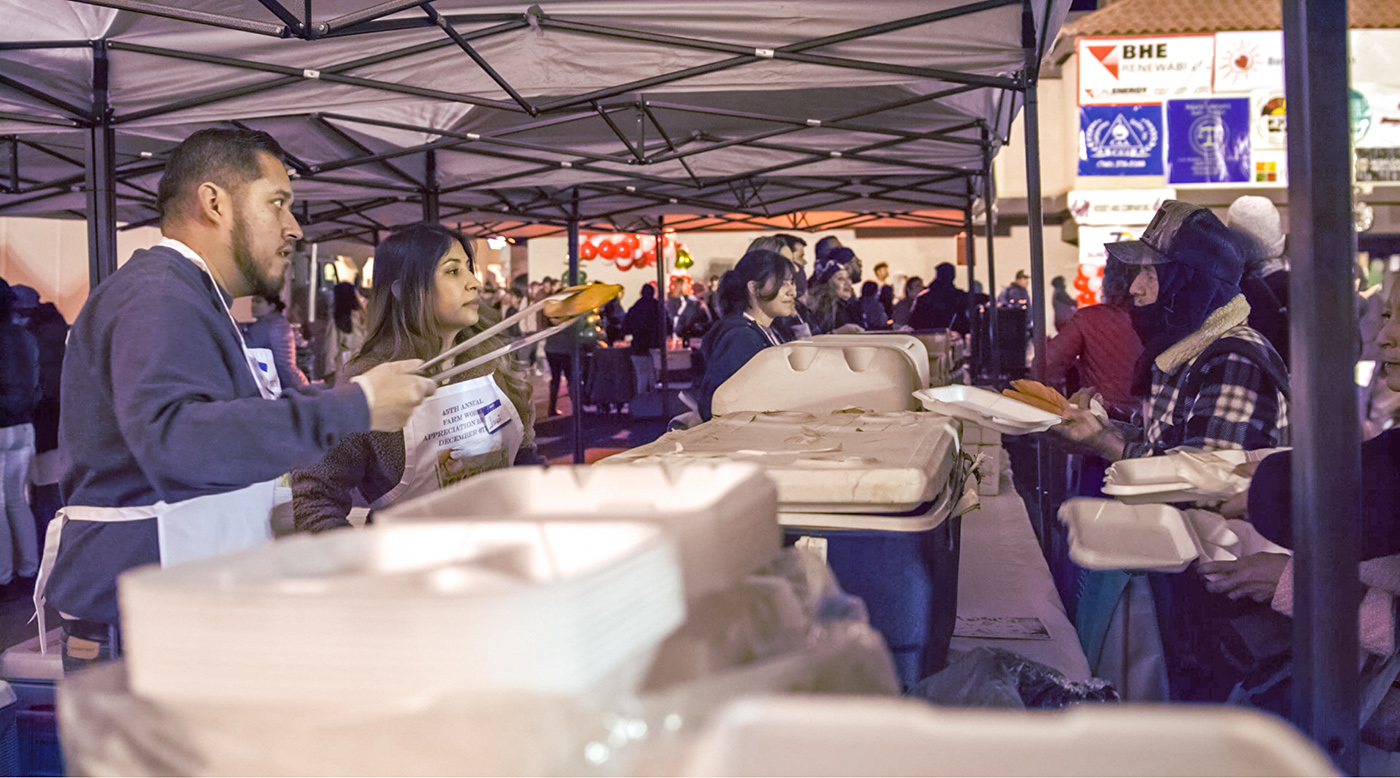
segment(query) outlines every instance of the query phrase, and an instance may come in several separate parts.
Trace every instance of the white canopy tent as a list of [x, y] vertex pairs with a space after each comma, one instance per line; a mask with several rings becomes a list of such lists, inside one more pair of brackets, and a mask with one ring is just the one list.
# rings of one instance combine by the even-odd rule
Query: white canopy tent
[[161, 154], [197, 127], [236, 124], [269, 130], [290, 151], [309, 238], [374, 238], [387, 225], [433, 216], [504, 234], [529, 234], [576, 219], [604, 230], [654, 228], [655, 216], [671, 214], [680, 230], [739, 223], [749, 229], [781, 214], [836, 210], [848, 215], [830, 226], [849, 226], [898, 214], [903, 224], [962, 223], [989, 160], [1006, 136], [1035, 66], [1069, 6], [1065, 0], [716, 2], [564, 2], [524, 6], [444, 0], [371, 4], [365, 0], [312, 0], [297, 14], [270, 0], [213, 0], [182, 4], [112, 0], [85, 5], [55, 0], [0, 0], [0, 176], [0, 215], [90, 215], [83, 188], [101, 190], [101, 131], [109, 127], [116, 219], [129, 224], [151, 223]]

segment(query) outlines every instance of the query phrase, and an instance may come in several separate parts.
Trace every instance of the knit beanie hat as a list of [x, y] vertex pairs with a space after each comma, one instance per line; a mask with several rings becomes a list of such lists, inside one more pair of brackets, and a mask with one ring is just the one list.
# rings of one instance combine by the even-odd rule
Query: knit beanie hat
[[1286, 237], [1282, 229], [1280, 215], [1275, 205], [1266, 197], [1254, 195], [1247, 195], [1237, 198], [1228, 209], [1225, 222], [1227, 226], [1243, 231], [1255, 240], [1263, 251], [1262, 259], [1279, 258], [1283, 253]]

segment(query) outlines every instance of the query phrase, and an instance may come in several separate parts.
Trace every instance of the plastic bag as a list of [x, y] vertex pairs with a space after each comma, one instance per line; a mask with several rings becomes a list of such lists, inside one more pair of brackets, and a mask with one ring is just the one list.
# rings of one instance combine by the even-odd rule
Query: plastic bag
[[1082, 702], [1118, 702], [1120, 697], [1110, 683], [1101, 679], [1073, 682], [1052, 668], [1015, 653], [1001, 649], [979, 647], [960, 655], [943, 670], [925, 679], [910, 690], [909, 695], [938, 705], [1014, 709], [1055, 709]]

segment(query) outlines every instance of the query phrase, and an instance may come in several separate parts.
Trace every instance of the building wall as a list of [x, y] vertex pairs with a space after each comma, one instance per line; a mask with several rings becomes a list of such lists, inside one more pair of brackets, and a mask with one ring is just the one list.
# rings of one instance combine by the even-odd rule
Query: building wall
[[[70, 323], [75, 318], [86, 300], [89, 290], [88, 240], [86, 223], [79, 220], [27, 218], [0, 218], [0, 276], [12, 285], [25, 285], [33, 287], [44, 302], [53, 302]], [[161, 238], [158, 228], [144, 227], [117, 233], [118, 264], [124, 264], [134, 251], [155, 245]]]

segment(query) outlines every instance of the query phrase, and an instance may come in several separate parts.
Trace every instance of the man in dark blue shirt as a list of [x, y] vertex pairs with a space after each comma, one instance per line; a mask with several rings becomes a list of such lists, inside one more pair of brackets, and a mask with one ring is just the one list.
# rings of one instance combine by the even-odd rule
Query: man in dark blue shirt
[[120, 653], [117, 576], [128, 569], [153, 563], [172, 564], [247, 548], [269, 540], [273, 481], [295, 466], [316, 462], [344, 433], [401, 429], [411, 412], [435, 388], [432, 380], [416, 376], [417, 360], [385, 364], [335, 389], [278, 392], [270, 356], [246, 347], [228, 308], [233, 297], [278, 293], [300, 228], [291, 212], [292, 190], [277, 142], [261, 131], [211, 129], [195, 133], [174, 150], [167, 163], [158, 194], [164, 241], [138, 253], [94, 290], [71, 330], [62, 375], [59, 444], [65, 471], [60, 484], [66, 506], [51, 522], [35, 597], [42, 632], [45, 596], [64, 618], [64, 667], [76, 668]]

